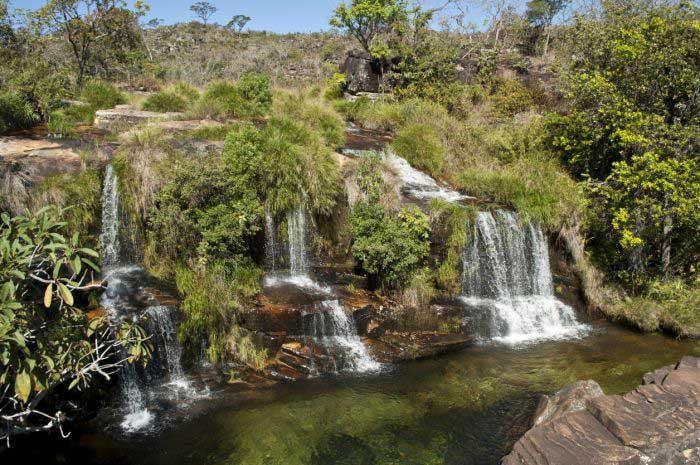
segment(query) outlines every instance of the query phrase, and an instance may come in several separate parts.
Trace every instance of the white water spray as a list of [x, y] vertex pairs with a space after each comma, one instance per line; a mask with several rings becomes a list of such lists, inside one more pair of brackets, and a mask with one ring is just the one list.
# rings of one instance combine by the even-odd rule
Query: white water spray
[[547, 244], [541, 229], [534, 223], [520, 224], [516, 213], [505, 211], [479, 212], [473, 230], [473, 239], [463, 256], [463, 301], [468, 305], [487, 309], [492, 314], [492, 329], [498, 340], [514, 343], [537, 339], [569, 337], [576, 335], [585, 327], [577, 322], [572, 308], [558, 300], [554, 296]]

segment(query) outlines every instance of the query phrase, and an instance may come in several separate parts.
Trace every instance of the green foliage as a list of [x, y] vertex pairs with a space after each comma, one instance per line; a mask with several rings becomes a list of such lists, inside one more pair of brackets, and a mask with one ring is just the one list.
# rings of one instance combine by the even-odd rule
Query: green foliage
[[686, 283], [680, 280], [673, 280], [669, 281], [652, 281], [646, 284], [646, 288], [640, 295], [623, 300], [609, 309], [609, 313], [615, 318], [645, 331], [651, 331], [664, 330], [680, 336], [686, 336], [697, 337], [700, 331], [700, 289], [697, 282]]
[[164, 264], [194, 261], [204, 263], [219, 259], [242, 261], [248, 256], [250, 242], [260, 229], [262, 209], [250, 185], [229, 175], [229, 169], [218, 159], [207, 158], [183, 159], [175, 165], [166, 182], [155, 198], [155, 206], [148, 214], [148, 230], [150, 247], [148, 261], [155, 267]]
[[2, 93], [0, 96], [0, 134], [13, 130], [29, 128], [36, 124], [39, 119], [28, 101], [18, 94], [8, 93]]
[[207, 357], [213, 363], [237, 362], [258, 370], [263, 368], [267, 357], [266, 350], [257, 348], [252, 338], [253, 334], [239, 325], [242, 303], [259, 291], [260, 268], [248, 262], [235, 264], [216, 262], [205, 268], [178, 266], [174, 269], [176, 284], [183, 297], [181, 308], [183, 319], [180, 324], [178, 336], [180, 340], [191, 353], [198, 354], [204, 342], [207, 348]]
[[284, 116], [273, 116], [265, 128], [260, 130], [250, 126], [231, 132], [226, 140], [224, 150], [224, 161], [231, 171], [231, 175], [241, 183], [255, 189], [259, 198], [273, 214], [277, 215], [301, 206], [320, 215], [329, 215], [335, 206], [340, 184], [338, 168], [330, 150], [323, 139], [312, 126], [303, 120]]
[[64, 230], [71, 235], [77, 233], [84, 238], [84, 242], [94, 241], [99, 229], [101, 214], [101, 193], [102, 182], [99, 171], [94, 168], [90, 168], [78, 174], [56, 174], [49, 176], [36, 186], [30, 205], [31, 211], [47, 206], [51, 206], [62, 209], [62, 219], [65, 223]]
[[365, 272], [378, 282], [387, 287], [400, 287], [427, 259], [430, 247], [430, 225], [427, 217], [418, 208], [403, 208], [395, 216], [385, 212], [384, 208], [370, 199], [361, 200], [354, 208], [351, 217], [351, 226], [353, 237], [352, 253]]
[[163, 91], [149, 96], [142, 105], [143, 110], [163, 113], [168, 112], [180, 112], [186, 110], [188, 106], [188, 102], [184, 98], [173, 91]]
[[103, 109], [110, 109], [119, 104], [125, 103], [125, 99], [123, 95], [113, 84], [99, 80], [89, 80], [82, 88], [80, 94], [81, 100], [91, 107], [93, 111]]
[[459, 295], [461, 291], [462, 259], [463, 252], [469, 239], [467, 231], [470, 230], [469, 224], [473, 224], [478, 210], [474, 207], [467, 207], [435, 198], [429, 205], [433, 235], [433, 242], [441, 245], [441, 260], [436, 272], [436, 282], [439, 288], [449, 292], [453, 295]]
[[700, 223], [691, 205], [698, 200], [697, 156], [700, 127], [700, 109], [693, 98], [700, 82], [700, 33], [697, 8], [685, 4], [660, 6], [637, 4], [624, 6], [606, 2], [602, 17], [597, 21], [579, 19], [572, 31], [571, 46], [577, 59], [572, 63], [567, 81], [571, 110], [569, 114], [552, 116], [548, 123], [549, 141], [576, 175], [591, 180], [590, 191], [594, 200], [594, 213], [590, 217], [593, 246], [600, 261], [627, 283], [634, 287], [655, 274], [687, 273], [697, 265], [697, 239]]
[[349, 5], [343, 2], [336, 9], [330, 21], [330, 25], [342, 29], [357, 39], [365, 51], [370, 53], [378, 35], [386, 31], [397, 21], [406, 16], [407, 12], [407, 3], [403, 0], [352, 0]]
[[55, 110], [50, 113], [47, 122], [47, 129], [49, 134], [57, 137], [66, 138], [70, 136], [73, 132], [73, 124], [66, 114], [66, 112], [62, 110]]
[[535, 104], [532, 92], [516, 79], [499, 80], [496, 90], [491, 100], [496, 115], [503, 117], [511, 117], [519, 113], [533, 109]]
[[175, 94], [186, 100], [189, 104], [193, 104], [200, 98], [200, 94], [198, 90], [192, 86], [183, 82], [179, 82], [172, 86], [171, 91]]
[[327, 79], [327, 89], [324, 95], [325, 98], [329, 100], [342, 99], [346, 85], [346, 75], [341, 73], [335, 72], [333, 76]]
[[401, 128], [397, 133], [391, 147], [398, 155], [405, 159], [413, 166], [419, 169], [426, 171], [433, 176], [441, 174], [444, 164], [444, 154], [445, 150], [441, 140], [436, 130], [432, 127], [425, 124], [411, 124]]
[[208, 2], [204, 1], [200, 1], [191, 5], [190, 9], [195, 15], [201, 19], [204, 24], [207, 24], [211, 16], [218, 10], [215, 6]]
[[272, 94], [269, 77], [255, 73], [246, 73], [234, 84], [223, 82], [210, 84], [206, 89], [204, 94], [197, 104], [194, 110], [195, 115], [219, 119], [232, 118], [249, 118], [262, 117], [270, 111], [272, 104]]
[[90, 386], [95, 375], [106, 376], [119, 368], [120, 362], [113, 365], [110, 359], [123, 349], [129, 352], [129, 361], [146, 360], [150, 352], [143, 329], [126, 322], [115, 327], [103, 316], [88, 316], [83, 307], [84, 296], [94, 285], [90, 284], [92, 273], [99, 270], [94, 263], [98, 253], [83, 247], [78, 234], [68, 237], [64, 236], [64, 224], [58, 220], [61, 211], [45, 208], [30, 216], [11, 217], [2, 212], [0, 226], [0, 360], [3, 368], [0, 374], [0, 412], [6, 420], [4, 433], [11, 435], [30, 431], [35, 424], [46, 425], [48, 417], [54, 420], [50, 425], [57, 427], [64, 419], [61, 413], [41, 413], [39, 405], [47, 394], [52, 394], [57, 388], [84, 389]]

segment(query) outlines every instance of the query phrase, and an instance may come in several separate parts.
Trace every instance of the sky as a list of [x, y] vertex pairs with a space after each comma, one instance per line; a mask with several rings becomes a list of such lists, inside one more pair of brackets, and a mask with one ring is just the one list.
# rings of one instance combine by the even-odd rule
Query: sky
[[[249, 25], [250, 29], [282, 33], [293, 32], [316, 32], [329, 29], [328, 21], [335, 7], [339, 4], [341, 0], [207, 0], [218, 9], [210, 21], [225, 25], [235, 14], [244, 14], [253, 18]], [[156, 18], [161, 19], [167, 24], [195, 19], [189, 8], [196, 0], [146, 0], [152, 9], [146, 19]], [[44, 4], [46, 0], [10, 0], [11, 5], [16, 8], [22, 8], [35, 9]], [[439, 0], [426, 0], [426, 4], [431, 6], [441, 4]], [[127, 0], [128, 4], [133, 4], [133, 0]]]

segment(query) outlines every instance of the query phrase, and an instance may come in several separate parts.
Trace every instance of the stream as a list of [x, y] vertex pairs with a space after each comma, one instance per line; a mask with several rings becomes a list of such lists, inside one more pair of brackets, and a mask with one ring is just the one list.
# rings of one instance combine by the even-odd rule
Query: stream
[[606, 323], [592, 322], [589, 334], [579, 339], [556, 340], [525, 345], [483, 344], [440, 358], [401, 364], [375, 374], [325, 377], [281, 385], [269, 389], [243, 390], [232, 385], [221, 388], [205, 401], [196, 403], [165, 421], [158, 422], [155, 429], [145, 434], [125, 434], [106, 418], [97, 418], [73, 433], [72, 441], [55, 438], [41, 448], [15, 448], [24, 461], [35, 460], [45, 464], [115, 465], [120, 464], [163, 465], [198, 464], [225, 465], [323, 465], [456, 464], [496, 465], [527, 427], [540, 393], [550, 393], [578, 379], [596, 379], [607, 393], [624, 393], [637, 385], [645, 372], [676, 361], [686, 354], [700, 355], [696, 341], [679, 341], [659, 334], [643, 335]]
[[[42, 438], [41, 447], [31, 447], [32, 438], [22, 438], [5, 454], [10, 463], [110, 465], [496, 465], [528, 428], [540, 394], [549, 394], [579, 379], [594, 379], [609, 394], [625, 393], [639, 384], [643, 374], [688, 355], [700, 356], [700, 344], [656, 334], [643, 335], [602, 321], [591, 321], [555, 297], [547, 240], [537, 224], [521, 221], [513, 211], [480, 211], [471, 227], [474, 239], [463, 253], [462, 294], [455, 307], [475, 336], [475, 345], [449, 355], [402, 363], [378, 363], [365, 344], [339, 286], [316, 274], [309, 238], [314, 229], [313, 219], [301, 209], [290, 211], [282, 219], [265, 214], [267, 274], [262, 283], [265, 297], [273, 303], [297, 305], [301, 308], [297, 338], [328, 352], [333, 368], [298, 381], [267, 385], [223, 384], [202, 375], [203, 367], [193, 373], [184, 371], [177, 337], [178, 307], [158, 300], [159, 286], [139, 266], [125, 262], [121, 249], [118, 185], [114, 172], [108, 167], [103, 194], [103, 242], [105, 273], [109, 285], [100, 302], [113, 318], [132, 318], [144, 312], [156, 352], [149, 368], [129, 366], [122, 372], [116, 397], [92, 418], [73, 427], [70, 441], [56, 434]], [[439, 198], [456, 204], [471, 199], [412, 168], [406, 161], [387, 152], [385, 161], [403, 183], [403, 194], [412, 199]], [[351, 156], [359, 156], [372, 139], [356, 130], [349, 133], [360, 142], [348, 149]]]

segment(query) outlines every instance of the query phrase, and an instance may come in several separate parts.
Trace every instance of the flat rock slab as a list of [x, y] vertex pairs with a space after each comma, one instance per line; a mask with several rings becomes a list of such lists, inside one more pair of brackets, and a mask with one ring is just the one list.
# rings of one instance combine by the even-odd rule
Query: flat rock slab
[[108, 110], [98, 110], [95, 114], [94, 126], [107, 132], [116, 133], [124, 132], [134, 127], [146, 122], [157, 121], [167, 121], [179, 119], [184, 115], [181, 113], [161, 113], [138, 110], [130, 107], [121, 106]]
[[535, 426], [516, 443], [511, 453], [503, 459], [502, 465], [623, 465], [655, 465], [700, 464], [700, 358], [684, 357], [677, 365], [661, 368], [644, 376], [644, 384], [627, 394], [605, 396], [594, 381], [579, 382], [542, 401], [534, 422]]

